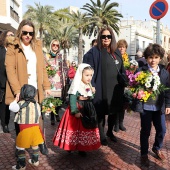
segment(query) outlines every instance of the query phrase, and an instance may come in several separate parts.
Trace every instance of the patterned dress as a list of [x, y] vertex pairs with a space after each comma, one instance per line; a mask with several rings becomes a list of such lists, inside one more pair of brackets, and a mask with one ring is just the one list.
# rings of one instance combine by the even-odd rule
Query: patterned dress
[[46, 62], [57, 70], [55, 75], [54, 77], [50, 77], [49, 75], [49, 80], [51, 84], [51, 95], [55, 97], [61, 97], [62, 91], [63, 85], [64, 87], [65, 79], [65, 75], [63, 73], [63, 64], [62, 55], [60, 54], [56, 54], [58, 55], [54, 58], [52, 58], [50, 54], [47, 54], [46, 57]]

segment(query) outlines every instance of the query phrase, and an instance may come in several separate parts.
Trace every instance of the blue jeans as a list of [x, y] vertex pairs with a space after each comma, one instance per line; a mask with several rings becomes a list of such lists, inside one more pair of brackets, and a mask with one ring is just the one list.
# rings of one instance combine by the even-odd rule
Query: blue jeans
[[141, 155], [145, 155], [148, 154], [149, 144], [149, 139], [152, 123], [152, 121], [155, 128], [156, 132], [155, 138], [155, 141], [153, 145], [153, 148], [157, 150], [160, 150], [162, 148], [164, 136], [165, 136], [166, 130], [165, 114], [161, 114], [160, 111], [147, 111], [145, 109], [143, 113], [140, 113], [141, 123], [140, 139], [141, 151]]

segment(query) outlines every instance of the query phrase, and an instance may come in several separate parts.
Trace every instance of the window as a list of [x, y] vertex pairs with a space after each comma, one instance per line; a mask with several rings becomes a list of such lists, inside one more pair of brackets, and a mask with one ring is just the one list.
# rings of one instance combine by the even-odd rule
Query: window
[[19, 5], [13, 0], [10, 0], [10, 13], [11, 19], [12, 17], [15, 21], [19, 22], [19, 17], [18, 13], [19, 9]]
[[139, 49], [139, 39], [136, 39], [136, 53]]
[[143, 49], [145, 49], [145, 41], [143, 41]]

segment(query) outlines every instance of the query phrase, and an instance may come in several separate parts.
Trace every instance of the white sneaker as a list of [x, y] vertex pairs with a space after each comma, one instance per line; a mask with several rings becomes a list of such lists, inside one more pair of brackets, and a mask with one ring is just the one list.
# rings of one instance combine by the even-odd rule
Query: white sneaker
[[31, 162], [33, 161], [30, 159], [28, 161], [31, 165], [36, 166], [40, 165], [39, 164], [39, 161], [35, 162]]
[[22, 167], [18, 169], [15, 167], [18, 165], [15, 165], [11, 167], [13, 168], [11, 169], [16, 170], [25, 170], [26, 166], [24, 167]]

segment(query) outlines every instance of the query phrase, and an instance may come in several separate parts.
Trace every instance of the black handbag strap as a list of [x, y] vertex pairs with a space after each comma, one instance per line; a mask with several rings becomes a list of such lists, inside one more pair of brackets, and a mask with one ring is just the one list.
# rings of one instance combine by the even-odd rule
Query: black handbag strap
[[120, 75], [125, 82], [127, 82], [127, 81], [123, 75], [122, 76], [122, 72], [121, 74], [117, 66], [116, 61], [117, 60], [118, 61], [115, 55], [114, 54], [110, 54], [111, 58], [113, 59], [117, 70], [119, 75]]
[[118, 68], [116, 62], [115, 64], [116, 60], [118, 61], [115, 55], [114, 54], [110, 54], [110, 56], [114, 61], [116, 68], [119, 74], [121, 75], [121, 74]]

